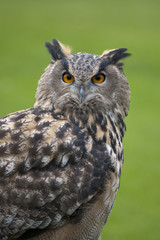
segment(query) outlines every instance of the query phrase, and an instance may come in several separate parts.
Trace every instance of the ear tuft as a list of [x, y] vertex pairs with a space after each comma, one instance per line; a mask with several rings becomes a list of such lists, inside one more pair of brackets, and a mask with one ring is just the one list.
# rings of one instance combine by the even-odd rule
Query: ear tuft
[[53, 39], [52, 41], [52, 45], [50, 42], [45, 42], [45, 46], [46, 46], [54, 61], [60, 60], [61, 59], [71, 54], [71, 51], [69, 47], [66, 47], [61, 43], [55, 39]]
[[114, 64], [118, 62], [119, 60], [131, 55], [130, 53], [126, 53], [127, 49], [128, 48], [120, 48], [118, 49], [114, 49], [107, 51], [107, 50], [103, 52], [102, 56], [106, 57], [110, 60], [111, 64]]
[[60, 41], [59, 43], [61, 48], [63, 53], [64, 53], [65, 56], [67, 56], [71, 55], [71, 48], [69, 46], [63, 45]]

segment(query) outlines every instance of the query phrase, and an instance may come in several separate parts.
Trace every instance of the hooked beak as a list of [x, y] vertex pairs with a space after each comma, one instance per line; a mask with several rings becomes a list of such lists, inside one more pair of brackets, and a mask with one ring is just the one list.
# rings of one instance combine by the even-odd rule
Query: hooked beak
[[81, 104], [84, 100], [84, 86], [81, 86], [80, 89], [80, 102]]

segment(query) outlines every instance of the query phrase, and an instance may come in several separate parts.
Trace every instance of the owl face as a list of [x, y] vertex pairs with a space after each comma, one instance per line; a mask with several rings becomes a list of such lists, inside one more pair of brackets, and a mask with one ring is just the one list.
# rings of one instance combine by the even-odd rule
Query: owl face
[[[85, 53], [67, 54], [62, 46], [54, 39], [53, 44], [47, 43], [47, 46], [52, 56], [52, 60], [50, 65], [49, 65], [44, 73], [41, 78], [39, 84], [37, 91], [37, 103], [40, 103], [41, 106], [44, 105], [50, 108], [54, 105], [58, 108], [65, 109], [72, 106], [73, 110], [78, 108], [83, 109], [87, 106], [94, 106], [94, 109], [98, 108], [104, 109], [104, 111], [108, 111], [112, 108], [114, 108], [117, 102], [122, 105], [129, 102], [129, 88], [128, 83], [122, 71], [121, 65], [118, 65], [117, 62], [119, 58], [126, 56], [124, 52], [126, 49], [117, 50], [113, 50], [106, 52], [100, 56], [99, 55], [89, 54]], [[117, 59], [115, 57], [118, 52]], [[121, 52], [121, 57], [120, 56], [119, 50]], [[43, 94], [43, 100], [41, 97]]]
[[102, 97], [100, 93], [100, 89], [102, 90], [106, 83], [107, 78], [105, 69], [99, 69], [100, 65], [102, 61], [100, 57], [96, 55], [79, 53], [72, 55], [68, 58], [61, 60], [55, 65], [52, 73], [53, 75], [53, 88], [58, 86], [57, 96], [57, 100], [62, 97], [75, 102], [80, 106], [84, 105], [87, 102], [97, 96]]

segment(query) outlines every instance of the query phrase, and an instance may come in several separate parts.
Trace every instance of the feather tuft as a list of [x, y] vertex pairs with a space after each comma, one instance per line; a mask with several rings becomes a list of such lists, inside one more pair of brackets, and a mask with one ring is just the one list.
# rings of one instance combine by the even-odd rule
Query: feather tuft
[[53, 39], [51, 44], [50, 42], [45, 42], [45, 46], [46, 46], [54, 61], [55, 59], [55, 61], [63, 59], [64, 57], [70, 55], [71, 51], [69, 47], [66, 47], [61, 43], [55, 39]]

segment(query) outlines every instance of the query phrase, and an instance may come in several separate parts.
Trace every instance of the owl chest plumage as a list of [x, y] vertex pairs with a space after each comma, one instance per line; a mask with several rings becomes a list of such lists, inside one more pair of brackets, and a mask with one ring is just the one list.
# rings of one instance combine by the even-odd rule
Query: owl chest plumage
[[[122, 139], [124, 134], [125, 128], [125, 124], [120, 117], [117, 123], [111, 113], [107, 114], [102, 113], [100, 110], [95, 113], [89, 113], [86, 118], [86, 113], [85, 115], [68, 114], [67, 119], [68, 119], [72, 129], [72, 133], [76, 139], [72, 143], [72, 152], [71, 156], [67, 162], [73, 164], [73, 170], [77, 174], [73, 174], [72, 182], [77, 183], [77, 185], [81, 187], [82, 199], [84, 195], [83, 201], [87, 202], [95, 196], [97, 196], [102, 193], [106, 191], [106, 196], [103, 198], [107, 199], [108, 193], [108, 184], [113, 186], [113, 190], [115, 194], [118, 189], [121, 172], [123, 161], [123, 154]], [[87, 198], [84, 196], [88, 194]], [[85, 184], [88, 182], [88, 185]]]
[[[121, 141], [125, 130], [125, 126], [123, 122], [116, 123], [111, 114], [104, 114], [100, 111], [95, 114], [90, 113], [87, 118], [82, 116], [77, 116], [73, 114], [68, 115], [67, 117], [74, 130], [72, 132], [77, 137], [73, 144], [74, 152], [72, 160], [73, 170], [77, 174], [73, 174], [70, 181], [73, 183], [73, 188], [69, 192], [74, 192], [75, 188], [79, 194], [80, 202], [78, 199], [75, 204], [71, 202], [71, 209], [67, 210], [72, 212], [74, 217], [71, 222], [76, 223], [81, 222], [82, 218], [87, 219], [83, 213], [84, 209], [89, 209], [91, 205], [95, 206], [96, 212], [96, 217], [90, 217], [86, 220], [84, 230], [87, 225], [87, 233], [88, 238], [81, 236], [78, 239], [94, 239], [91, 231], [98, 233], [98, 229], [102, 229], [102, 227], [106, 221], [110, 212], [118, 189], [123, 160], [123, 150]], [[76, 157], [76, 150], [81, 153], [80, 158]], [[93, 203], [97, 200], [96, 204]], [[95, 239], [99, 239], [96, 236]], [[80, 215], [78, 216], [78, 211]]]
[[[7, 231], [8, 236], [19, 236], [28, 229], [31, 224], [33, 228], [43, 229], [47, 227], [52, 228], [63, 226], [66, 222], [79, 223], [84, 218], [86, 209], [90, 206], [91, 203], [103, 195], [103, 201], [104, 205], [100, 214], [104, 215], [102, 225], [107, 217], [111, 208], [116, 193], [119, 185], [119, 180], [122, 164], [123, 153], [120, 132], [114, 121], [110, 117], [99, 112], [96, 114], [90, 114], [84, 119], [82, 115], [78, 122], [76, 116], [72, 114], [65, 117], [57, 110], [50, 112], [35, 108], [13, 114], [1, 120], [1, 138], [3, 138], [3, 143], [0, 147], [1, 158], [2, 160], [1, 178], [3, 182], [1, 194], [1, 199], [5, 207], [4, 219], [1, 221], [4, 231], [1, 235], [2, 240], [8, 238], [3, 238]], [[14, 152], [15, 157], [11, 159], [10, 157]], [[98, 220], [97, 227], [99, 229], [99, 222], [102, 222]], [[106, 205], [108, 210], [104, 211]], [[11, 179], [8, 183], [9, 178]]]

